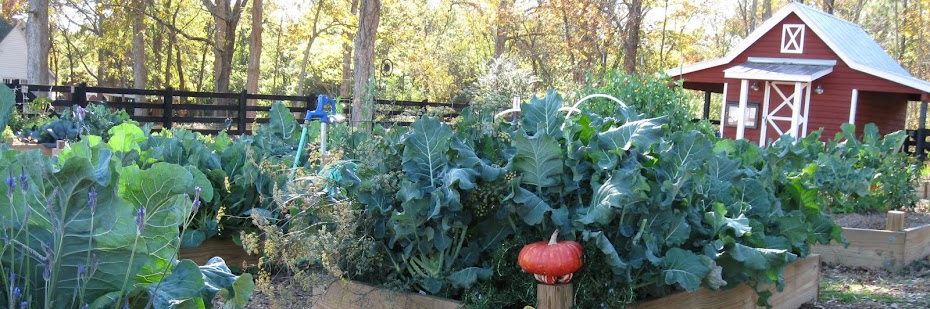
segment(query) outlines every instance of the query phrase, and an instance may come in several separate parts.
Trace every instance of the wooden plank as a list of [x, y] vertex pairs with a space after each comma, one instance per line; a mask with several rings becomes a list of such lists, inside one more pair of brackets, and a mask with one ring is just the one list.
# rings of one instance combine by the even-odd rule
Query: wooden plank
[[820, 255], [824, 262], [854, 267], [881, 268], [897, 268], [904, 265], [905, 255], [905, 242], [906, 236], [905, 232], [899, 232], [880, 230], [844, 228], [842, 234], [850, 244], [845, 249], [842, 244], [832, 243], [826, 246], [818, 245], [812, 247], [812, 252]]
[[228, 266], [248, 266], [257, 265], [259, 260], [259, 256], [247, 254], [243, 247], [237, 245], [230, 239], [224, 239], [212, 238], [205, 241], [199, 246], [195, 248], [182, 248], [179, 253], [180, 259], [190, 259], [199, 265], [203, 265], [212, 257], [217, 256], [222, 257]]
[[321, 299], [313, 304], [312, 308], [337, 309], [357, 309], [380, 308], [388, 309], [395, 308], [420, 308], [451, 309], [463, 307], [461, 303], [447, 299], [430, 296], [398, 292], [348, 280], [337, 280], [330, 284], [314, 289], [314, 295], [322, 295]]
[[886, 230], [893, 231], [903, 231], [905, 227], [905, 212], [901, 211], [896, 211], [892, 210], [887, 212], [886, 226]]
[[[721, 291], [714, 291], [703, 288], [691, 293], [684, 292], [634, 305], [630, 308], [643, 309], [686, 308], [758, 308], [755, 304], [758, 298], [754, 290], [746, 284], [742, 284], [732, 289]], [[768, 299], [773, 308], [786, 309], [798, 309], [802, 304], [816, 301], [819, 292], [820, 268], [820, 256], [812, 255], [806, 258], [798, 260], [786, 266], [784, 273], [785, 285], [782, 292], [777, 292], [774, 286], [765, 287], [776, 293]]]
[[930, 225], [925, 225], [920, 227], [910, 228], [905, 230], [906, 235], [905, 246], [905, 264], [918, 260], [923, 259], [930, 256]]
[[551, 285], [547, 284], [537, 283], [537, 308], [542, 309], [569, 309], [573, 307], [573, 288], [572, 283]]

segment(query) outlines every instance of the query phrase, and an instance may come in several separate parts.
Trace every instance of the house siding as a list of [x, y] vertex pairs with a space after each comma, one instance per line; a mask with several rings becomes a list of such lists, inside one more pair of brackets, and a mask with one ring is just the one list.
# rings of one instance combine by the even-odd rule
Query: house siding
[[[808, 133], [823, 128], [822, 140], [831, 139], [839, 130], [841, 125], [849, 120], [852, 89], [858, 89], [860, 93], [856, 122], [861, 131], [862, 125], [869, 122], [875, 122], [883, 133], [903, 128], [906, 115], [907, 95], [920, 95], [920, 91], [862, 72], [853, 70], [809, 27], [805, 30], [803, 54], [781, 53], [781, 39], [783, 24], [803, 24], [803, 21], [793, 12], [758, 39], [755, 43], [740, 54], [731, 63], [694, 72], [681, 76], [685, 81], [685, 85], [697, 83], [728, 83], [727, 92], [727, 101], [739, 101], [740, 80], [723, 78], [723, 70], [747, 62], [749, 57], [761, 57], [828, 60], [837, 60], [833, 72], [813, 82], [810, 87], [815, 88], [819, 85], [825, 89], [823, 95], [811, 91]], [[763, 105], [765, 81], [759, 80], [760, 91], [749, 91], [749, 103], [759, 103], [760, 109]], [[758, 142], [761, 134], [761, 121], [757, 128], [747, 128], [744, 135], [745, 139]], [[735, 138], [736, 127], [724, 127], [724, 137]], [[777, 97], [773, 92], [770, 110], [775, 109], [779, 103]], [[777, 139], [777, 132], [770, 128], [765, 139]], [[863, 97], [863, 92], [882, 92], [874, 97], [868, 94]]]
[[25, 33], [20, 26], [16, 26], [7, 36], [0, 41], [0, 79], [21, 79], [25, 80], [27, 77], [27, 68], [26, 64], [27, 60], [27, 49]]

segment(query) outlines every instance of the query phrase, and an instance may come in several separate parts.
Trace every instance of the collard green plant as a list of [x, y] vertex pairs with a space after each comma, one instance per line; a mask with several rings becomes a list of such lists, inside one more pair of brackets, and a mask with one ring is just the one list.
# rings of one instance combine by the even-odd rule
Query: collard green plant
[[[564, 102], [554, 91], [523, 105], [518, 124], [488, 123], [480, 114], [468, 110], [454, 128], [430, 119], [420, 119], [408, 130], [379, 132], [372, 138], [356, 136], [372, 147], [364, 152], [346, 152], [356, 165], [346, 165], [342, 184], [348, 197], [358, 202], [376, 222], [370, 230], [392, 259], [389, 276], [432, 294], [451, 295], [464, 292], [465, 298], [489, 304], [498, 302], [476, 298], [471, 291], [490, 293], [486, 288], [514, 278], [490, 276], [491, 284], [475, 284], [483, 272], [494, 269], [495, 249], [509, 239], [532, 239], [558, 228], [568, 237], [586, 242], [588, 263], [607, 268], [590, 272], [591, 281], [641, 297], [663, 296], [678, 290], [692, 291], [702, 286], [718, 290], [745, 282], [782, 284], [781, 273], [786, 264], [809, 253], [808, 244], [839, 240], [839, 230], [823, 212], [816, 192], [804, 182], [806, 170], [773, 178], [773, 173], [787, 169], [765, 163], [766, 150], [742, 141], [722, 141], [695, 131], [669, 131], [669, 117], [644, 118], [632, 108], [619, 108], [606, 116], [585, 112], [568, 120], [559, 110]], [[369, 164], [367, 160], [394, 161], [400, 155], [400, 164]], [[762, 304], [770, 292], [760, 290]]]
[[[3, 151], [0, 161], [0, 171], [10, 176], [5, 184], [6, 194], [0, 196], [0, 214], [4, 239], [0, 259], [4, 281], [0, 299], [9, 304], [27, 303], [23, 306], [39, 308], [78, 307], [87, 304], [90, 308], [143, 307], [154, 301], [155, 308], [166, 308], [171, 304], [189, 301], [210, 308], [212, 299], [203, 298], [223, 289], [229, 297], [247, 297], [252, 293], [246, 284], [233, 285], [238, 278], [216, 262], [196, 273], [194, 277], [207, 279], [215, 285], [206, 286], [203, 280], [179, 280], [190, 276], [189, 261], [177, 263], [179, 231], [197, 203], [191, 201], [190, 196], [211, 198], [213, 189], [199, 190], [194, 188], [210, 185], [199, 171], [168, 163], [156, 163], [145, 169], [134, 165], [122, 166], [112, 149], [98, 138], [88, 138], [63, 153], [58, 164], [36, 152]], [[195, 295], [177, 291], [197, 291]]]

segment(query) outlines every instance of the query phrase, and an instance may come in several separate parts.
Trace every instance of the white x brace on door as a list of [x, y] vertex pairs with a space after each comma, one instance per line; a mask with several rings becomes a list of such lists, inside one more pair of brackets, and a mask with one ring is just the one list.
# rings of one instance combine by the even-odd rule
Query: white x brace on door
[[[768, 126], [771, 126], [777, 133], [776, 139], [784, 134], [788, 134], [796, 139], [807, 134], [807, 130], [810, 96], [810, 83], [796, 82], [766, 82], [766, 90], [764, 95], [763, 112], [763, 118], [759, 142], [760, 146], [764, 146], [766, 142]], [[770, 110], [770, 103], [778, 105], [774, 108]]]

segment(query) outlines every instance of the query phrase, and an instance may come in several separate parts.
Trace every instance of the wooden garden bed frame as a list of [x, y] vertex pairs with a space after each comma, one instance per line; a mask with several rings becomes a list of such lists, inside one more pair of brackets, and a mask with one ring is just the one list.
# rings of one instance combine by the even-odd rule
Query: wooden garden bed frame
[[7, 140], [7, 143], [10, 144], [10, 149], [20, 151], [39, 150], [43, 155], [51, 157], [56, 156], [67, 146], [67, 142], [62, 140], [58, 140], [55, 148], [50, 148], [40, 144], [33, 144], [23, 143], [16, 140]]
[[[393, 291], [352, 281], [337, 281], [313, 291], [315, 295], [321, 295], [313, 308], [353, 309], [372, 308], [434, 308], [445, 309], [460, 308], [464, 306], [459, 302], [441, 298]], [[782, 292], [775, 292], [775, 286], [763, 287], [776, 293], [768, 299], [773, 308], [788, 309], [795, 309], [806, 303], [816, 301], [819, 293], [820, 269], [820, 256], [812, 255], [806, 258], [798, 260], [788, 265], [784, 270], [785, 286]], [[757, 299], [755, 291], [747, 285], [743, 284], [735, 288], [723, 291], [711, 291], [703, 288], [691, 293], [684, 292], [630, 306], [639, 309], [668, 308], [758, 308], [755, 304]], [[532, 280], [531, 276], [518, 280]]]
[[903, 229], [904, 219], [904, 213], [899, 211], [889, 211], [888, 216], [889, 225], [883, 230], [851, 228], [844, 228], [842, 234], [849, 243], [848, 247], [835, 243], [813, 246], [811, 252], [820, 254], [824, 262], [852, 267], [883, 268], [891, 270], [898, 270], [912, 262], [927, 257], [930, 253], [930, 225]]
[[[820, 256], [812, 255], [791, 263], [784, 268], [784, 289], [780, 292], [775, 291], [775, 286], [767, 286], [762, 288], [772, 290], [774, 294], [768, 299], [773, 308], [782, 309], [796, 309], [805, 304], [818, 300], [820, 275]], [[689, 293], [683, 292], [633, 305], [631, 308], [640, 309], [683, 308], [757, 308], [756, 303], [758, 297], [753, 289], [744, 283], [737, 287], [722, 291], [715, 291], [702, 288], [697, 291]]]

